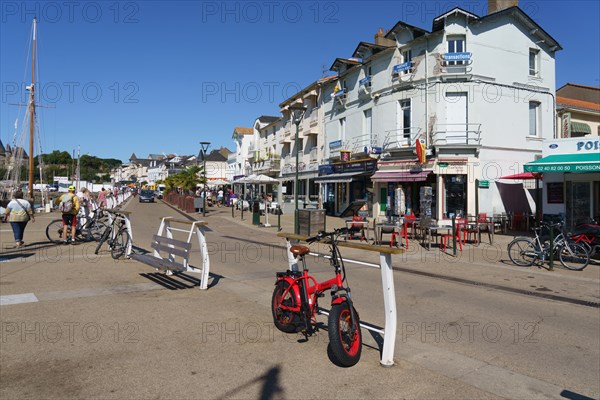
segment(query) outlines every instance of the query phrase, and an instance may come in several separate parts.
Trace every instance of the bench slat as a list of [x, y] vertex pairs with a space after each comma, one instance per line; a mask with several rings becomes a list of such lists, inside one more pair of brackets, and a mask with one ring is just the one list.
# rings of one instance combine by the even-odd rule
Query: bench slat
[[131, 258], [138, 261], [151, 266], [151, 267], [162, 270], [181, 271], [185, 271], [185, 268], [182, 264], [163, 259], [158, 258], [152, 255], [146, 254], [132, 254]]
[[183, 258], [186, 259], [189, 257], [189, 252], [188, 250], [176, 247], [169, 247], [168, 245], [159, 243], [160, 242], [152, 242], [151, 247], [159, 252], [163, 252], [175, 255]]
[[186, 250], [190, 250], [192, 246], [192, 244], [190, 243], [175, 239], [171, 238], [168, 238], [163, 236], [153, 235], [153, 241], [163, 244], [173, 245], [173, 246], [185, 249]]

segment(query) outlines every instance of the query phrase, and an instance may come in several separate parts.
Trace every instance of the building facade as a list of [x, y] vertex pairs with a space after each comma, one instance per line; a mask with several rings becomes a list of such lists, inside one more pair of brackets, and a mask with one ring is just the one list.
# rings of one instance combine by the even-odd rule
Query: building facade
[[[386, 35], [381, 30], [373, 43], [360, 43], [350, 59], [337, 58], [331, 68], [339, 75], [324, 87], [325, 157], [329, 162], [322, 166], [318, 180], [324, 185], [324, 196], [333, 203], [333, 213], [340, 213], [353, 201], [366, 200], [373, 215], [416, 213], [442, 219], [479, 212], [496, 213], [510, 211], [512, 193], [499, 190], [496, 182], [503, 176], [521, 172], [524, 164], [542, 155], [542, 140], [552, 138], [555, 130], [554, 102], [555, 52], [561, 49], [559, 44], [518, 7], [510, 7], [482, 17], [456, 8], [434, 19], [431, 32], [399, 21]], [[531, 196], [521, 187], [512, 189], [521, 191], [520, 196]], [[427, 198], [426, 209], [420, 209], [423, 196]]]

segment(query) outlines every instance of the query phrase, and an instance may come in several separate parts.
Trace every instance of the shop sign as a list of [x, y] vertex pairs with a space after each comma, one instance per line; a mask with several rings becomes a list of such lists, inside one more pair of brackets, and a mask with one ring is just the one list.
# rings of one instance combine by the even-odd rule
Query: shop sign
[[337, 140], [329, 143], [330, 150], [337, 149], [342, 147], [342, 140]]
[[332, 165], [326, 164], [328, 165], [320, 165], [318, 168], [318, 172], [319, 176], [324, 175], [328, 175], [334, 173], [334, 166]]
[[479, 183], [479, 188], [489, 188], [489, 180], [480, 180]]
[[438, 167], [443, 168], [447, 168], [449, 165], [449, 163], [445, 162], [440, 162], [436, 165], [438, 165]]
[[579, 137], [577, 138], [572, 138], [558, 139], [546, 141], [544, 143], [542, 155], [544, 157], [551, 155], [570, 154], [595, 153], [600, 152], [600, 141], [597, 139], [593, 139], [586, 137]]

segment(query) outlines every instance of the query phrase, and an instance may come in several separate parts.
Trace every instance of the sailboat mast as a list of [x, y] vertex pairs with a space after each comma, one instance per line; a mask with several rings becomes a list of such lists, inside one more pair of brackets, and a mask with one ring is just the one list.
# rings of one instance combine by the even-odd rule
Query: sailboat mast
[[37, 21], [34, 17], [33, 24], [32, 55], [32, 81], [30, 89], [30, 102], [29, 106], [30, 120], [29, 156], [29, 180], [28, 184], [29, 196], [32, 200], [34, 197], [34, 193], [33, 189], [34, 185], [34, 155], [33, 157], [34, 149], [35, 116], [35, 79], [36, 47], [36, 37]]

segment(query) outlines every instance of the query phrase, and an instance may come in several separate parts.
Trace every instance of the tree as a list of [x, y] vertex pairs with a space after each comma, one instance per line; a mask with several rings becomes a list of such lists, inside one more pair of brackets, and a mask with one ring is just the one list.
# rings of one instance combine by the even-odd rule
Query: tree
[[202, 182], [199, 174], [202, 170], [202, 168], [198, 166], [191, 166], [174, 176], [177, 186], [187, 190], [195, 190], [198, 184]]

